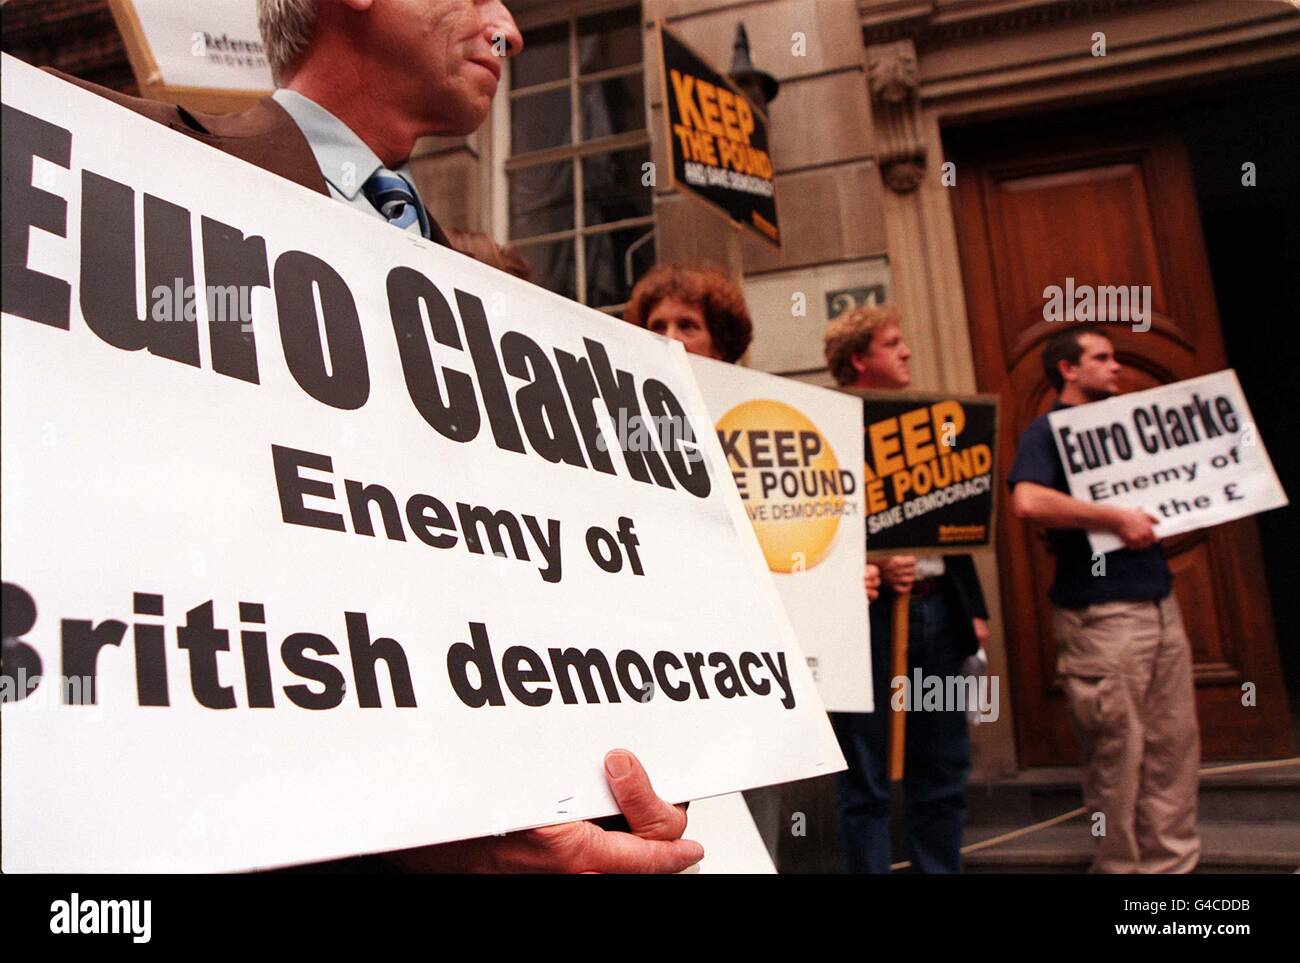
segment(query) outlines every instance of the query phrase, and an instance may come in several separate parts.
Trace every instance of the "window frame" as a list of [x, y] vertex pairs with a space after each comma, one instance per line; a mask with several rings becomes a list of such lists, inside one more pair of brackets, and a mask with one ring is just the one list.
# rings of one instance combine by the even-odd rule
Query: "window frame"
[[[557, 241], [571, 241], [574, 246], [574, 282], [578, 303], [588, 304], [587, 238], [644, 226], [646, 235], [655, 233], [654, 205], [648, 214], [588, 225], [584, 197], [583, 158], [645, 148], [647, 159], [652, 155], [649, 101], [643, 96], [643, 126], [639, 129], [582, 141], [582, 90], [587, 85], [630, 76], [641, 76], [644, 91], [646, 63], [646, 34], [642, 4], [617, 0], [598, 2], [575, 2], [571, 0], [528, 11], [532, 16], [521, 16], [517, 22], [521, 31], [563, 25], [567, 28], [568, 76], [516, 89], [513, 85], [512, 63], [507, 59], [502, 79], [507, 95], [495, 98], [492, 124], [494, 142], [502, 147], [496, 155], [494, 228], [497, 235], [519, 251]], [[516, 239], [510, 233], [510, 174], [520, 170], [563, 162], [571, 164], [574, 214], [572, 228]], [[578, 21], [588, 16], [635, 8], [641, 40], [641, 57], [636, 63], [607, 68], [587, 74], [580, 74]], [[537, 150], [518, 155], [512, 153], [511, 119], [516, 99], [565, 89], [569, 91], [570, 143]], [[621, 315], [625, 303], [590, 306], [605, 313]], [[643, 236], [634, 243], [634, 250], [647, 241]]]

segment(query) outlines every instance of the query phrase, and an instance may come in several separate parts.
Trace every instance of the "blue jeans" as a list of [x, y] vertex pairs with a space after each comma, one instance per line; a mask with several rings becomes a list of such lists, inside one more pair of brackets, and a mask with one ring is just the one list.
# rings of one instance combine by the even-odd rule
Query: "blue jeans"
[[[914, 871], [924, 873], [960, 873], [960, 848], [966, 812], [965, 790], [970, 770], [970, 742], [964, 711], [909, 711], [906, 716], [906, 737], [904, 786], [906, 835]], [[888, 735], [891, 691], [891, 647], [888, 632], [872, 633], [874, 713], [832, 713], [832, 721], [849, 769], [839, 774], [840, 839], [847, 873], [888, 873], [891, 861], [890, 812], [890, 785], [888, 777]], [[953, 620], [965, 617], [940, 593], [910, 602], [908, 669], [910, 678], [917, 667], [924, 676], [958, 676], [963, 658], [958, 653]], [[919, 704], [920, 692], [911, 695]]]

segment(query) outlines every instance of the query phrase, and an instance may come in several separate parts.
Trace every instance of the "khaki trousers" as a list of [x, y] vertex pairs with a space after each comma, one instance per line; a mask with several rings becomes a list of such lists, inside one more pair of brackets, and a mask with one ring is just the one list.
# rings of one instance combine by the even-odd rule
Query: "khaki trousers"
[[1113, 873], [1190, 873], [1199, 859], [1200, 843], [1196, 828], [1200, 747], [1189, 645], [1176, 599], [1172, 594], [1160, 602], [1109, 602], [1078, 610], [1054, 609], [1053, 622], [1059, 653], [1057, 669], [1064, 682], [1074, 731], [1081, 747], [1084, 772], [1084, 800], [1101, 843], [1091, 871]]

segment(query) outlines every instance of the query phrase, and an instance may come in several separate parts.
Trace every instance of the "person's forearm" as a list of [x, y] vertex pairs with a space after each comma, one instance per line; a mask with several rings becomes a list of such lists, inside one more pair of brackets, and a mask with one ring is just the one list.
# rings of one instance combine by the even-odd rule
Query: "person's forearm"
[[1057, 490], [1030, 483], [1023, 482], [1016, 486], [1013, 497], [1014, 506], [1017, 516], [1048, 528], [1076, 528], [1113, 531], [1117, 530], [1120, 519], [1120, 512], [1113, 507], [1087, 503]]

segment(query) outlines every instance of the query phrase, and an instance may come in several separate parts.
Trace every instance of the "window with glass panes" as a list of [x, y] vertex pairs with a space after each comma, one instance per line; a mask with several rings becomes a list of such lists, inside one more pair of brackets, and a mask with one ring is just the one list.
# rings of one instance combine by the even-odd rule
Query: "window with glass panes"
[[510, 62], [509, 150], [506, 165], [509, 241], [531, 265], [535, 282], [564, 296], [603, 310], [617, 311], [626, 303], [632, 285], [655, 262], [652, 193], [646, 174], [650, 158], [643, 81], [643, 34], [640, 4], [578, 16], [523, 31], [525, 50]]

